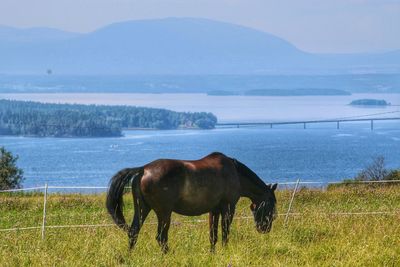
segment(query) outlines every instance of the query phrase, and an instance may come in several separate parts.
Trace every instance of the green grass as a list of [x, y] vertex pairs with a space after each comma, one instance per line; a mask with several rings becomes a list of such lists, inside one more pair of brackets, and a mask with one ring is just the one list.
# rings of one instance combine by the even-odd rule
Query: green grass
[[[127, 248], [128, 242], [126, 234], [115, 227], [64, 229], [46, 229], [46, 239], [42, 241], [40, 229], [11, 232], [0, 232], [0, 266], [7, 266], [246, 266], [400, 266], [400, 190], [399, 186], [369, 187], [361, 186], [357, 187], [333, 188], [327, 191], [306, 189], [301, 189], [296, 196], [292, 212], [303, 214], [299, 216], [290, 216], [287, 227], [283, 226], [284, 216], [279, 216], [274, 223], [271, 233], [263, 235], [256, 232], [252, 219], [238, 219], [242, 216], [250, 216], [249, 201], [244, 199], [239, 202], [228, 246], [223, 248], [219, 241], [215, 255], [209, 252], [208, 227], [206, 222], [196, 222], [195, 219], [208, 219], [205, 215], [196, 218], [174, 215], [169, 237], [170, 253], [163, 255], [160, 250], [155, 239], [156, 229], [154, 212], [150, 214], [140, 234], [136, 249], [130, 253]], [[104, 207], [105, 195], [62, 195], [50, 194], [48, 200], [47, 225], [82, 224], [106, 224], [112, 223]], [[42, 220], [43, 196], [39, 194], [1, 194], [0, 199], [0, 228], [40, 226]], [[279, 213], [284, 213], [287, 208], [291, 191], [277, 191]], [[396, 215], [333, 215], [328, 213], [337, 212], [359, 212], [398, 211]], [[131, 219], [132, 213], [131, 197], [126, 194], [126, 217]]]

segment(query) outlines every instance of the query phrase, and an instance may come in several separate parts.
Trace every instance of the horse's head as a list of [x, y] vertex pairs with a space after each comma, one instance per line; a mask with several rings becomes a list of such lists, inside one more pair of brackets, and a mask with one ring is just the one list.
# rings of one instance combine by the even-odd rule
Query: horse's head
[[273, 185], [268, 185], [266, 190], [264, 194], [255, 200], [253, 200], [253, 203], [249, 206], [252, 211], [256, 225], [257, 231], [261, 233], [268, 233], [272, 227], [272, 223], [276, 216], [276, 207], [275, 209], [276, 202], [275, 191], [277, 187], [277, 183]]

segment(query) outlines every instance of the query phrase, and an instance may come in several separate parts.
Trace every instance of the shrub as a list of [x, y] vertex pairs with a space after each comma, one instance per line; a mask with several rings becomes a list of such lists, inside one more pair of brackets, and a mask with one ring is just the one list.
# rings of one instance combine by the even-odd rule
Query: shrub
[[[338, 184], [330, 184], [327, 188], [328, 190], [340, 187], [351, 187], [355, 185], [357, 186], [364, 181], [371, 181], [394, 180], [400, 180], [400, 170], [390, 170], [385, 167], [384, 157], [380, 156], [373, 160], [371, 164], [366, 167], [365, 169], [360, 172], [352, 179], [345, 179], [342, 183]], [[368, 183], [363, 186], [374, 187], [379, 186], [396, 185], [393, 183]]]
[[400, 180], [400, 170], [390, 170], [388, 174], [385, 179], [388, 180]]
[[374, 181], [385, 180], [385, 179], [389, 172], [385, 167], [385, 164], [384, 157], [380, 156], [376, 158], [375, 158], [371, 164], [369, 165], [363, 170], [355, 177], [355, 180], [360, 181]]

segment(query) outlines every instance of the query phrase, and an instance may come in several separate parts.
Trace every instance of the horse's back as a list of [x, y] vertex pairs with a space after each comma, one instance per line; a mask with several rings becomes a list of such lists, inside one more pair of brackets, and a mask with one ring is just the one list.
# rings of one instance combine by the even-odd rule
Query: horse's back
[[239, 197], [239, 181], [236, 170], [231, 159], [220, 153], [213, 153], [206, 157], [199, 160], [189, 161], [165, 159], [157, 160], [144, 166], [144, 174], [142, 178], [141, 187], [142, 191], [147, 196], [146, 199], [156, 206], [161, 203], [163, 205], [169, 205], [176, 212], [186, 215], [195, 215], [207, 212], [221, 201], [236, 201]]
[[164, 189], [166, 187], [170, 186], [177, 187], [181, 185], [183, 181], [183, 171], [184, 167], [183, 162], [179, 160], [165, 159], [160, 159], [152, 162], [144, 166], [144, 172], [143, 176], [141, 180], [141, 188], [144, 193], [156, 193], [160, 188]]

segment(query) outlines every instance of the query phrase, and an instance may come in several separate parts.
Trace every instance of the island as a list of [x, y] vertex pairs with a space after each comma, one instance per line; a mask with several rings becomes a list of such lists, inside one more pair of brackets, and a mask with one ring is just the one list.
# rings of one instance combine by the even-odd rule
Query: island
[[384, 100], [374, 99], [359, 99], [351, 102], [350, 105], [359, 106], [387, 106], [391, 104]]
[[4, 100], [0, 100], [0, 135], [10, 135], [44, 137], [115, 137], [122, 136], [123, 129], [158, 129], [163, 130], [184, 128], [197, 129], [213, 129], [217, 122], [216, 116], [211, 113], [201, 112], [179, 112], [163, 109], [129, 106], [86, 105], [76, 104], [51, 104], [26, 101]]

